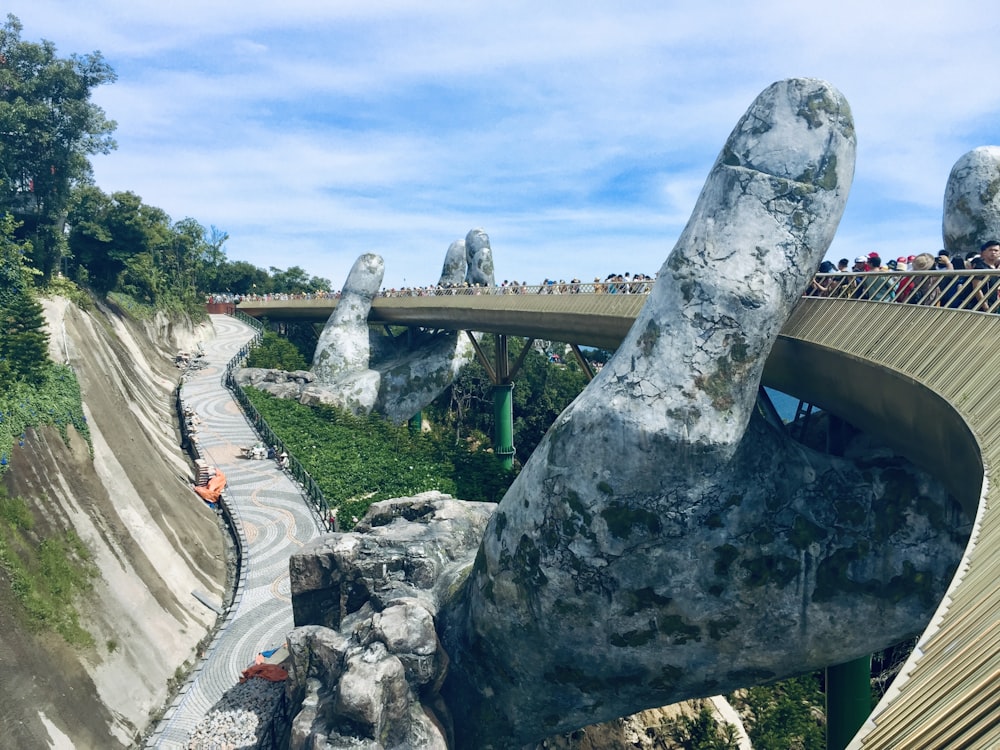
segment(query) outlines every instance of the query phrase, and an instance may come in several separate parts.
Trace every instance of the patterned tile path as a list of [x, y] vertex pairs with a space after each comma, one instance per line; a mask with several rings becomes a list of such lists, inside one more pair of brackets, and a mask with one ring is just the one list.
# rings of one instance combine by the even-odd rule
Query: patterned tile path
[[204, 368], [187, 373], [181, 391], [182, 403], [199, 417], [197, 441], [203, 459], [225, 472], [229, 484], [225, 494], [245, 554], [235, 599], [205, 656], [146, 744], [148, 748], [183, 749], [196, 726], [228, 689], [237, 683], [242, 671], [251, 664], [258, 652], [283, 645], [292, 624], [288, 562], [290, 555], [321, 533], [304, 495], [291, 477], [279, 469], [273, 460], [248, 460], [241, 457], [240, 446], [253, 445], [259, 438], [222, 382], [226, 364], [253, 337], [254, 329], [226, 315], [211, 315], [216, 338], [204, 343]]

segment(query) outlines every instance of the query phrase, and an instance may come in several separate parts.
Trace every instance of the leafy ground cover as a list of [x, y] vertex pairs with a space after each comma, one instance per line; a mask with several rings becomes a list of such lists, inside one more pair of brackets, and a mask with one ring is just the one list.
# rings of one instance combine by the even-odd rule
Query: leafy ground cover
[[12, 449], [16, 442], [22, 444], [28, 437], [26, 429], [43, 424], [52, 424], [56, 426], [64, 440], [68, 440], [68, 428], [70, 424], [90, 442], [89, 430], [83, 411], [78, 381], [71, 368], [63, 365], [46, 364], [41, 366], [41, 375], [38, 383], [17, 382], [0, 389], [0, 474], [4, 473], [10, 464]]
[[298, 460], [320, 488], [331, 508], [336, 508], [341, 528], [351, 528], [372, 502], [437, 490], [465, 500], [498, 502], [514, 477], [514, 473], [505, 471], [492, 452], [474, 450], [441, 435], [412, 433], [406, 426], [396, 426], [377, 416], [357, 416], [328, 406], [308, 407], [293, 401], [278, 399], [252, 388], [246, 388], [246, 396], [282, 442], [286, 450]]
[[90, 590], [96, 569], [84, 544], [73, 532], [47, 533], [37, 528], [31, 511], [25, 501], [19, 498], [9, 498], [0, 484], [0, 572], [8, 581], [17, 614], [31, 631], [48, 630], [57, 632], [70, 644], [80, 646], [92, 645], [93, 639], [81, 625], [74, 603], [76, 596]]

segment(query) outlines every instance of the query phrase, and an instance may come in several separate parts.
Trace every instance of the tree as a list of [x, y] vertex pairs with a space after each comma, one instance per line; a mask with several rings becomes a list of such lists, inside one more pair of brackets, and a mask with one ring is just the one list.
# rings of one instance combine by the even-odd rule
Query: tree
[[0, 170], [0, 211], [9, 211], [24, 222], [23, 237], [32, 239], [32, 262], [48, 279], [56, 268], [64, 249], [62, 228], [71, 187], [91, 180], [91, 169], [87, 156], [111, 151], [117, 146], [111, 136], [116, 126], [90, 99], [93, 88], [116, 80], [115, 73], [98, 52], [66, 59], [57, 57], [54, 45], [50, 42], [33, 43], [21, 41], [22, 24], [10, 13], [0, 32]]
[[311, 292], [321, 289], [327, 290], [331, 288], [330, 280], [318, 277], [310, 277], [305, 270], [297, 266], [293, 266], [284, 271], [273, 266], [269, 268], [271, 276], [271, 287], [270, 291], [280, 293], [304, 293]]
[[[74, 192], [68, 211], [70, 260], [67, 268], [73, 278], [103, 294], [126, 286], [151, 291], [154, 296], [160, 291], [160, 281], [152, 275], [153, 269], [164, 278], [174, 279], [178, 274], [177, 251], [173, 246], [175, 235], [168, 215], [161, 209], [144, 204], [139, 196], [129, 191], [116, 192], [109, 196], [94, 186], [83, 186]], [[137, 258], [144, 254], [148, 255], [147, 259]]]
[[21, 380], [31, 383], [38, 383], [44, 376], [44, 368], [48, 361], [47, 347], [48, 336], [44, 328], [44, 319], [41, 307], [33, 297], [32, 270], [27, 266], [26, 259], [31, 243], [15, 240], [14, 235], [19, 225], [9, 213], [0, 218], [0, 392], [12, 382]]
[[262, 293], [270, 290], [270, 278], [265, 270], [255, 266], [246, 261], [224, 262], [216, 274], [216, 287], [202, 290], [208, 292], [229, 292], [235, 294], [247, 295], [255, 292]]
[[298, 349], [289, 341], [270, 331], [265, 331], [261, 342], [251, 351], [247, 363], [247, 367], [253, 367], [273, 369], [282, 369], [288, 371], [305, 370], [308, 366]]
[[220, 286], [220, 275], [226, 262], [226, 252], [223, 246], [229, 238], [228, 234], [212, 225], [208, 232], [204, 234], [203, 240], [202, 251], [196, 271], [195, 288], [199, 291], [205, 293], [219, 292], [226, 287]]
[[717, 723], [710, 707], [704, 702], [699, 702], [696, 714], [692, 716], [682, 712], [678, 717], [668, 719], [661, 727], [653, 730], [656, 735], [663, 734], [671, 741], [672, 746], [688, 750], [737, 750], [739, 746], [736, 730], [732, 724], [725, 723], [721, 725]]
[[13, 296], [9, 303], [0, 309], [0, 357], [5, 363], [8, 377], [34, 384], [40, 383], [45, 378], [45, 367], [48, 363], [48, 335], [45, 329], [45, 322], [41, 305], [33, 298], [31, 289], [23, 289]]

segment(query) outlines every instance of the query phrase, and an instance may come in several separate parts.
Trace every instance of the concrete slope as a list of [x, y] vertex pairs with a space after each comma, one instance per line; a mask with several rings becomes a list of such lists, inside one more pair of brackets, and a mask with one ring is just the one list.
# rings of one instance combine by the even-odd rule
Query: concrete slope
[[195, 662], [199, 643], [210, 631], [218, 615], [193, 595], [194, 590], [220, 605], [226, 588], [225, 541], [218, 519], [189, 489], [190, 463], [179, 448], [173, 394], [179, 374], [172, 355], [211, 334], [211, 329], [169, 324], [164, 317], [143, 325], [127, 325], [108, 309], [88, 314], [61, 300], [45, 302], [53, 359], [70, 363], [79, 380], [93, 443], [93, 458], [82, 436], [72, 435], [68, 446], [54, 428], [29, 431], [24, 446], [15, 446], [4, 482], [9, 495], [24, 498], [33, 510], [39, 535], [74, 531], [88, 547], [100, 572], [91, 592], [78, 603], [83, 624], [95, 639], [93, 648], [73, 649], [57, 636], [27, 632], [7, 605], [8, 587], [0, 585], [0, 670], [3, 674], [0, 746], [110, 748], [130, 746], [167, 701], [170, 680], [187, 663]]

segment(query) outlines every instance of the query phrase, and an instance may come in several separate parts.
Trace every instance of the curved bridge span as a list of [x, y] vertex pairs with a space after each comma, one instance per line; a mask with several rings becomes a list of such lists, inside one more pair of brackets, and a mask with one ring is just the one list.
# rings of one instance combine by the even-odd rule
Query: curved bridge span
[[[850, 746], [854, 748], [910, 749], [1000, 746], [1000, 490], [989, 482], [991, 467], [1000, 464], [1000, 390], [994, 381], [1000, 361], [1000, 315], [917, 305], [847, 299], [803, 298], [785, 325], [765, 367], [764, 384], [818, 406], [875, 435], [943, 481], [976, 521], [968, 546], [946, 594], [900, 675]], [[554, 340], [613, 349], [620, 343], [646, 298], [643, 294], [488, 295], [376, 298], [369, 319], [371, 323], [479, 331]], [[242, 302], [238, 309], [255, 317], [325, 321], [336, 300], [295, 300], [286, 302]]]

